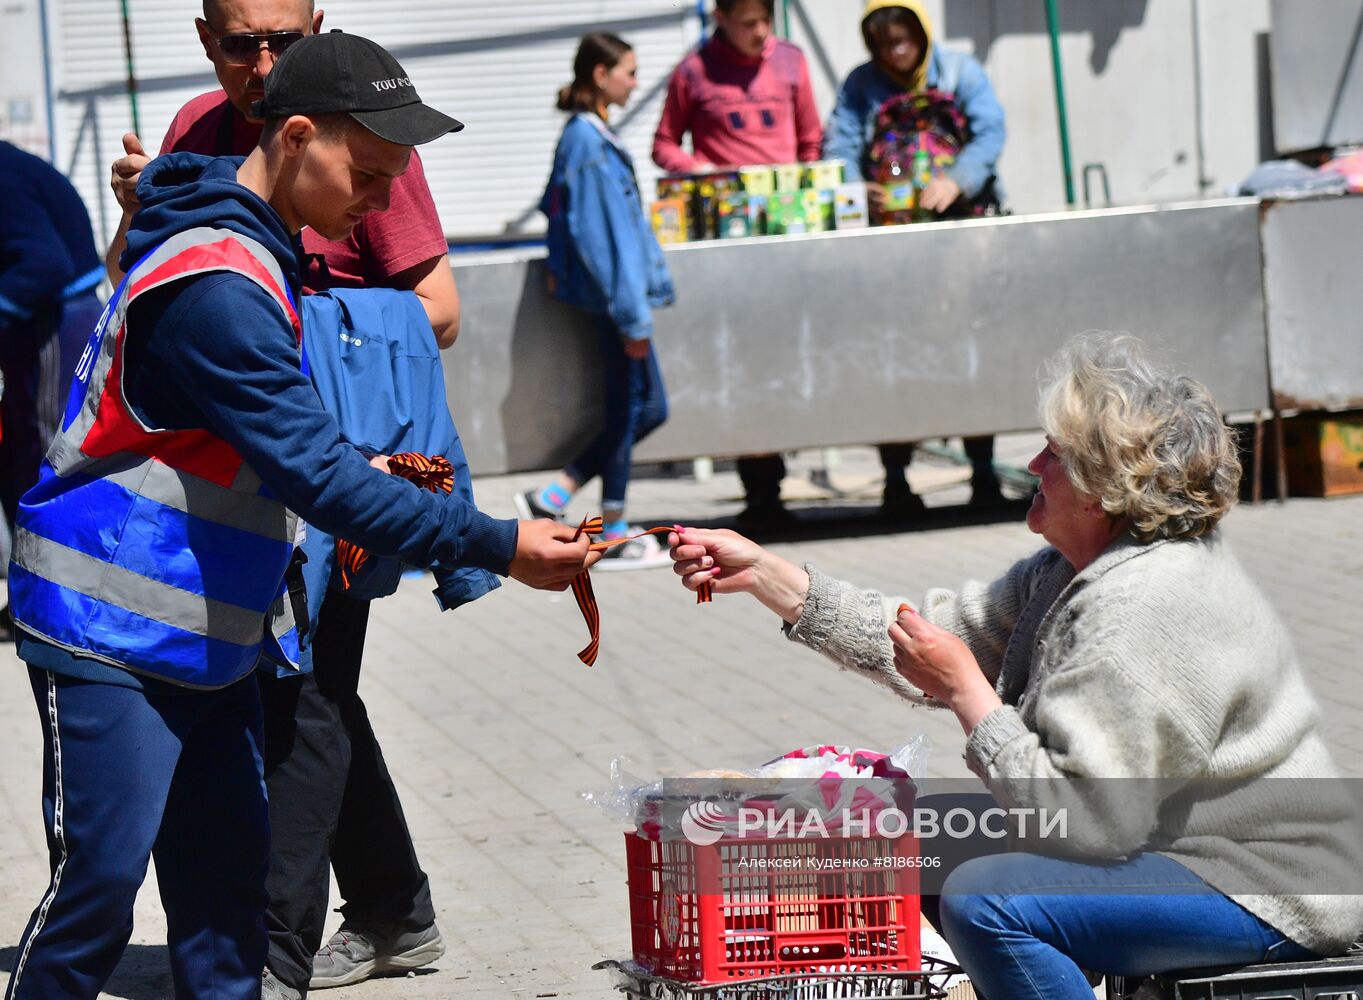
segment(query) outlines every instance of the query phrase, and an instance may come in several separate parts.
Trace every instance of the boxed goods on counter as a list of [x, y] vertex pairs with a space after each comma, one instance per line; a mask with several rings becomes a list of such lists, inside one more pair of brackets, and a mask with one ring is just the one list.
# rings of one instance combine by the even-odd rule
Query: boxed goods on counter
[[[657, 180], [658, 201], [653, 214], [655, 230], [661, 242], [832, 231], [838, 215], [836, 191], [841, 185], [845, 167], [840, 159], [806, 164], [756, 165], [689, 175], [668, 175]], [[676, 200], [686, 203], [684, 235], [677, 224]]]
[[823, 192], [808, 188], [800, 191], [807, 232], [820, 232], [832, 230], [832, 203], [831, 199], [825, 204], [822, 196]]
[[651, 207], [652, 227], [659, 244], [668, 244], [685, 242], [688, 237], [688, 217], [690, 210], [688, 198], [673, 198], [656, 200]]
[[844, 182], [844, 164], [842, 160], [827, 160], [811, 163], [806, 165], [807, 186], [816, 190], [834, 190]]
[[740, 167], [739, 174], [743, 190], [750, 196], [768, 196], [775, 192], [775, 177], [773, 169], [769, 166]]
[[775, 188], [777, 192], [791, 192], [800, 190], [804, 185], [805, 165], [801, 163], [781, 164], [773, 167], [775, 175]]
[[779, 192], [768, 198], [766, 235], [776, 235], [802, 234], [808, 231], [805, 213], [804, 200], [801, 191]]
[[869, 224], [867, 192], [865, 183], [855, 182], [841, 185], [834, 191], [834, 216], [835, 228], [839, 230], [866, 228]]
[[716, 202], [716, 227], [717, 235], [720, 239], [745, 237], [753, 234], [748, 208], [748, 197], [743, 191], [733, 191]]

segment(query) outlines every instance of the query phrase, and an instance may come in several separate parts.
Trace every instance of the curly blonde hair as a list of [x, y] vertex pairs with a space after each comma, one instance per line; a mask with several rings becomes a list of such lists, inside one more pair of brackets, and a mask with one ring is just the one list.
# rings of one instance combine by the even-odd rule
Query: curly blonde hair
[[1208, 533], [1236, 502], [1241, 471], [1235, 440], [1205, 386], [1190, 377], [1172, 374], [1150, 361], [1140, 341], [1128, 335], [1091, 332], [1074, 337], [1048, 364], [1039, 410], [1043, 428], [1060, 449], [1069, 478], [1078, 491], [1097, 500], [1109, 515], [1127, 520], [1131, 533], [1141, 540], [1192, 538]]

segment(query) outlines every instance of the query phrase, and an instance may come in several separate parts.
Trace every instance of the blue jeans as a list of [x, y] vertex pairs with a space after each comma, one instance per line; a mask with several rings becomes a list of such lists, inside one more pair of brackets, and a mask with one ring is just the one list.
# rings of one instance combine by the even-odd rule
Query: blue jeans
[[261, 752], [261, 710], [254, 676], [216, 691], [189, 691], [149, 680], [146, 691], [79, 680], [30, 667], [29, 675], [43, 730], [43, 807], [52, 879], [19, 942], [6, 1000], [95, 997], [114, 970], [132, 932], [134, 900], [153, 855], [167, 922], [171, 969], [177, 998], [258, 999], [267, 943], [264, 921], [269, 835]]
[[602, 480], [602, 505], [623, 506], [631, 470], [633, 446], [666, 421], [668, 413], [666, 391], [652, 344], [645, 359], [631, 359], [625, 353], [621, 331], [608, 319], [603, 317], [598, 322], [603, 378], [603, 428], [597, 436], [565, 470], [580, 486], [599, 475]]
[[1313, 959], [1319, 957], [1293, 942], [1171, 859], [1150, 852], [1122, 862], [1088, 863], [1020, 853], [976, 857], [957, 868], [944, 882], [936, 924], [984, 1000], [1092, 1000], [1093, 993], [1080, 968], [1111, 975], [1138, 977], [1160, 972], [1210, 966]]

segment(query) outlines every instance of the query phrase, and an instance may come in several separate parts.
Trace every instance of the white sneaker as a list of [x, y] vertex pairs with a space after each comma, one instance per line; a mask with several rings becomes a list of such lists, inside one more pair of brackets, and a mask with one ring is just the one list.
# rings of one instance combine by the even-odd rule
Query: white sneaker
[[619, 571], [654, 568], [671, 565], [672, 562], [667, 545], [656, 535], [644, 535], [604, 551], [603, 558], [592, 568], [597, 571]]

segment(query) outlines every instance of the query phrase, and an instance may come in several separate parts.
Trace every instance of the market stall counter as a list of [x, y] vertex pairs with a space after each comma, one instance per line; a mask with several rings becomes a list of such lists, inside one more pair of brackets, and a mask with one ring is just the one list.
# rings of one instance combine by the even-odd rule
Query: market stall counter
[[[1229, 411], [1263, 411], [1270, 403], [1259, 202], [1251, 198], [1209, 202], [990, 218], [793, 235], [724, 239], [673, 245], [664, 250], [679, 294], [677, 305], [656, 315], [655, 340], [671, 401], [670, 421], [636, 450], [636, 460], [656, 461], [1035, 428], [1035, 365], [1076, 332], [1092, 329], [1122, 330], [1141, 337], [1202, 380]], [[491, 474], [555, 467], [595, 426], [600, 416], [595, 334], [588, 321], [549, 297], [539, 254], [522, 250], [502, 259], [454, 265], [464, 307], [461, 340], [444, 358], [449, 397], [472, 468]]]

